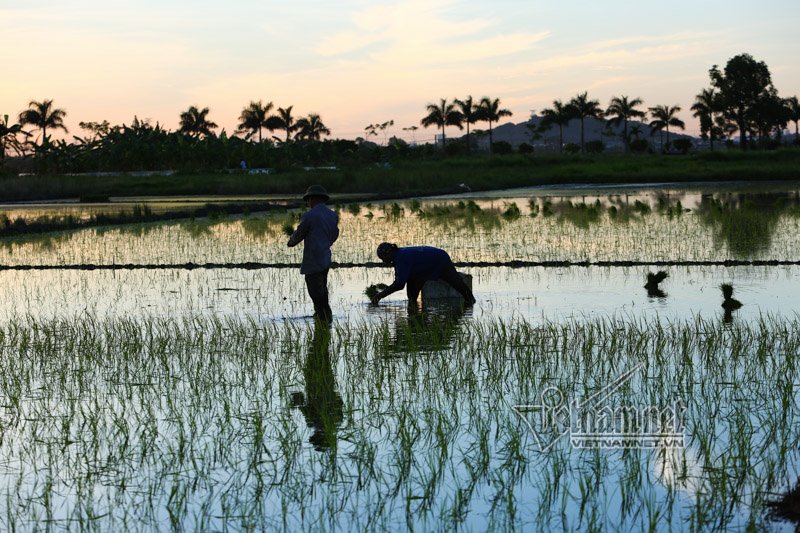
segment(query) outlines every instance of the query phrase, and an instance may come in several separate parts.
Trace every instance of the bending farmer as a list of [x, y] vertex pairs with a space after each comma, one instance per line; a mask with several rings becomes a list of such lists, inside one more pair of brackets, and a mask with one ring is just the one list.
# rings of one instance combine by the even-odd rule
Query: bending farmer
[[331, 246], [337, 239], [339, 235], [338, 222], [338, 215], [324, 204], [330, 198], [323, 187], [318, 185], [312, 185], [303, 197], [310, 209], [302, 217], [300, 223], [289, 239], [287, 245], [292, 248], [304, 240], [304, 249], [300, 272], [305, 275], [307, 289], [313, 303], [315, 311], [314, 317], [325, 323], [330, 323], [332, 319], [332, 312], [329, 304], [327, 280], [327, 276], [331, 261]]
[[416, 302], [425, 282], [431, 280], [441, 280], [447, 283], [463, 296], [466, 305], [473, 305], [476, 301], [472, 292], [457, 272], [449, 255], [444, 250], [429, 246], [404, 247], [400, 248], [395, 244], [383, 242], [377, 247], [377, 255], [384, 263], [395, 266], [395, 280], [391, 285], [379, 293], [371, 300], [376, 306], [380, 300], [406, 286], [409, 304]]

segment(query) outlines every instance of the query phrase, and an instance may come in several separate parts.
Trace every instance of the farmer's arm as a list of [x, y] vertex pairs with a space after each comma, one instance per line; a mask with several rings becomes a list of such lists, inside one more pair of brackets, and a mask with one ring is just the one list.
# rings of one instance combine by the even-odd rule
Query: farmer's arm
[[338, 224], [339, 220], [338, 215], [336, 217], [336, 223], [333, 230], [332, 235], [331, 244], [332, 244], [337, 241], [338, 238], [340, 234], [340, 232]]
[[293, 233], [290, 237], [287, 246], [289, 247], [293, 247], [300, 243], [304, 239], [308, 233], [310, 224], [306, 213], [301, 219], [301, 222]]
[[410, 265], [405, 262], [401, 262], [396, 265], [394, 282], [385, 289], [380, 292], [374, 297], [373, 302], [377, 304], [377, 302], [391, 294], [400, 290], [405, 286], [410, 276]]

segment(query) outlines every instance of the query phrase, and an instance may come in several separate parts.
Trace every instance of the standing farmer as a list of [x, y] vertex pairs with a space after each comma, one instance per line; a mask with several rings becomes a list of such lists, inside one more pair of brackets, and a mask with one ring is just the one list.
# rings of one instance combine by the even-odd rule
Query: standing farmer
[[325, 189], [319, 185], [310, 186], [303, 197], [310, 209], [302, 217], [300, 223], [289, 239], [287, 246], [292, 248], [304, 240], [304, 249], [300, 272], [305, 276], [307, 288], [315, 309], [314, 317], [323, 322], [328, 323], [332, 322], [332, 312], [329, 304], [327, 280], [327, 276], [331, 261], [331, 246], [337, 239], [339, 234], [338, 223], [338, 215], [324, 204], [330, 198]]
[[429, 246], [399, 247], [395, 244], [383, 242], [377, 247], [377, 255], [386, 264], [394, 266], [395, 270], [395, 278], [392, 284], [372, 298], [372, 304], [377, 305], [380, 300], [406, 286], [409, 304], [414, 305], [425, 282], [431, 280], [443, 280], [461, 294], [467, 306], [473, 305], [476, 301], [472, 292], [457, 272], [453, 263], [447, 252], [441, 249]]

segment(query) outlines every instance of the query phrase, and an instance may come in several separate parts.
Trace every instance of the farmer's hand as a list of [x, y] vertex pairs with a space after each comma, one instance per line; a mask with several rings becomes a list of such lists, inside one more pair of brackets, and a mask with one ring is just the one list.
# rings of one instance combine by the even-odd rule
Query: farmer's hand
[[379, 304], [380, 298], [378, 295], [375, 295], [370, 298], [372, 306], [376, 306]]

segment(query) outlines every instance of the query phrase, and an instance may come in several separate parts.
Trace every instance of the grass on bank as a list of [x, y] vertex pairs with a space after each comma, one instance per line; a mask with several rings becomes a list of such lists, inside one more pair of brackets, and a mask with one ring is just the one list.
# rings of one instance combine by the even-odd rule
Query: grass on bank
[[708, 152], [682, 156], [642, 155], [632, 156], [604, 154], [588, 156], [524, 155], [456, 157], [432, 161], [395, 163], [391, 168], [369, 167], [352, 169], [309, 171], [300, 169], [266, 175], [214, 173], [191, 175], [153, 176], [67, 176], [57, 175], [0, 177], [0, 198], [4, 201], [28, 201], [78, 197], [107, 196], [222, 195], [275, 194], [296, 194], [312, 184], [318, 183], [335, 193], [376, 193], [395, 197], [463, 191], [462, 184], [474, 191], [518, 187], [574, 183], [579, 184], [714, 181], [746, 180], [753, 181], [800, 179], [800, 150], [785, 149], [771, 152]]

